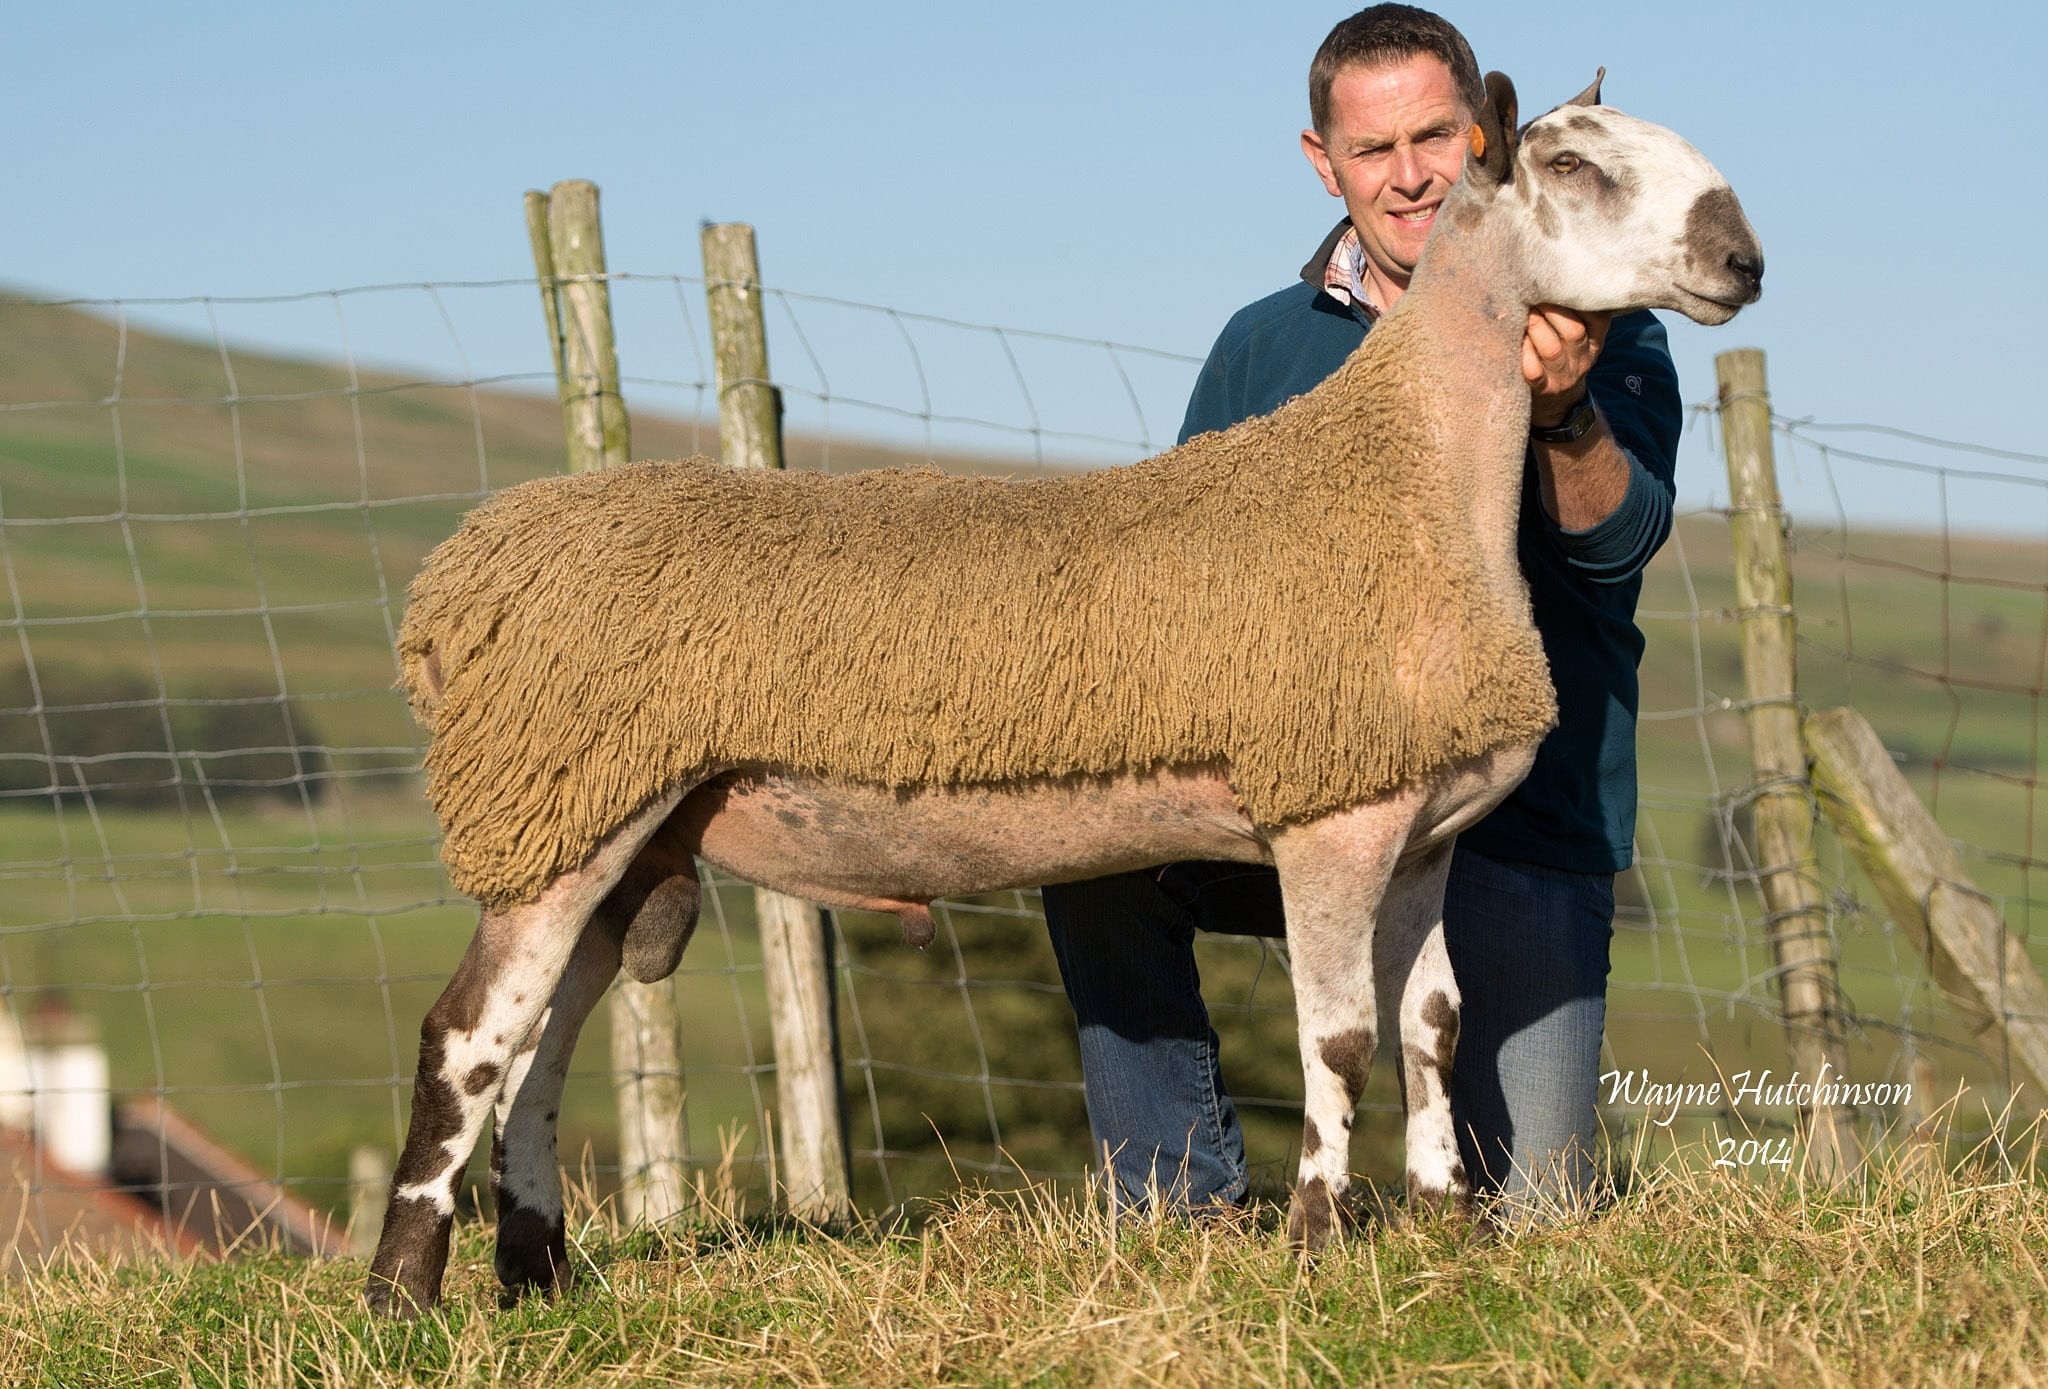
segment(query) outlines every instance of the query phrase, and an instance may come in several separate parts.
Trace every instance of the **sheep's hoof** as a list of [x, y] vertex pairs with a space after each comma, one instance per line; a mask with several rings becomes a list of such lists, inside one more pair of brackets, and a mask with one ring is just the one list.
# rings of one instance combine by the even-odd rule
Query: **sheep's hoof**
[[431, 1310], [438, 1304], [447, 1258], [452, 1217], [443, 1215], [426, 1200], [394, 1200], [390, 1205], [365, 1290], [365, 1299], [373, 1313], [408, 1320]]
[[1460, 1173], [1456, 1182], [1448, 1188], [1423, 1188], [1410, 1173], [1407, 1185], [1407, 1211], [1409, 1220], [1416, 1225], [1451, 1227], [1471, 1226], [1477, 1222], [1478, 1208], [1469, 1185], [1464, 1182]]
[[438, 1279], [430, 1287], [425, 1279], [408, 1277], [403, 1269], [395, 1276], [383, 1274], [373, 1267], [366, 1284], [364, 1296], [369, 1309], [376, 1315], [401, 1320], [413, 1320], [433, 1310], [440, 1300]]
[[564, 1221], [560, 1215], [548, 1219], [533, 1211], [508, 1203], [501, 1209], [494, 1265], [501, 1286], [500, 1305], [509, 1307], [530, 1293], [551, 1297], [568, 1290], [573, 1277], [567, 1256]]
[[1289, 1245], [1306, 1259], [1323, 1251], [1339, 1241], [1344, 1231], [1354, 1222], [1340, 1199], [1332, 1196], [1323, 1178], [1317, 1177], [1298, 1185], [1290, 1202], [1287, 1229]]
[[373, 1274], [368, 1281], [365, 1291], [365, 1300], [371, 1312], [379, 1316], [400, 1320], [413, 1320], [433, 1309], [432, 1299], [422, 1303], [415, 1294], [415, 1290]]

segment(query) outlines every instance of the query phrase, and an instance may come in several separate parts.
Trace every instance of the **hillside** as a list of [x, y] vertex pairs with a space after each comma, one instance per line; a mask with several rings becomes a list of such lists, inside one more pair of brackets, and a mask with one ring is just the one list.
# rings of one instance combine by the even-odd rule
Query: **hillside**
[[[329, 700], [329, 741], [355, 746], [395, 745], [410, 736], [356, 699], [390, 682], [389, 642], [406, 584], [425, 555], [486, 492], [561, 469], [564, 455], [559, 407], [550, 396], [432, 384], [367, 372], [352, 383], [344, 367], [217, 348], [115, 325], [87, 312], [0, 299], [0, 516], [15, 582], [11, 597], [41, 665], [88, 670], [130, 667], [160, 678], [170, 698], [202, 698], [222, 680], [283, 684], [292, 697]], [[632, 422], [635, 457], [674, 457], [716, 450], [716, 425], [639, 413]], [[1016, 465], [980, 457], [912, 458], [902, 452], [833, 438], [828, 452], [834, 471], [925, 462], [961, 472], [1016, 471]], [[817, 466], [827, 441], [796, 434], [785, 443], [790, 467]]]

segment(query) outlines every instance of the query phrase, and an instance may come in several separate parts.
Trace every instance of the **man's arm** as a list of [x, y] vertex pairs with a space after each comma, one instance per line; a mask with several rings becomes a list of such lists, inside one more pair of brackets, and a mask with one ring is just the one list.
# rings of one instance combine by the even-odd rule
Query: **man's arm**
[[1683, 415], [1662, 325], [1645, 312], [1619, 318], [1548, 308], [1532, 313], [1524, 348], [1524, 376], [1531, 382], [1533, 426], [1559, 425], [1587, 395], [1597, 410], [1592, 429], [1578, 439], [1563, 443], [1532, 442], [1542, 503], [1552, 538], [1590, 582], [1615, 582], [1637, 575], [1669, 534], [1674, 489], [1675, 454]]
[[[1577, 440], [1561, 443], [1531, 442], [1538, 465], [1542, 500], [1547, 514], [1565, 530], [1586, 531], [1609, 517], [1624, 501], [1630, 477], [1629, 463], [1595, 404], [1594, 426]], [[1600, 353], [1611, 324], [1612, 314], [1579, 314], [1556, 308], [1539, 308], [1531, 312], [1523, 347], [1523, 375], [1531, 384], [1531, 426], [1548, 428], [1560, 425], [1589, 393], [1588, 377]]]

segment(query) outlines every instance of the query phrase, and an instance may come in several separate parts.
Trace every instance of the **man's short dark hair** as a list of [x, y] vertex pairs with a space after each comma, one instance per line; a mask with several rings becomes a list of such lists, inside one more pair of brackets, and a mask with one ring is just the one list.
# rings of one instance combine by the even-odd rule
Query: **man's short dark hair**
[[1447, 65], [1462, 102], [1476, 115], [1484, 105], [1483, 85], [1477, 62], [1469, 43], [1453, 25], [1434, 13], [1409, 5], [1389, 3], [1369, 6], [1337, 24], [1324, 40], [1311, 63], [1309, 89], [1312, 125], [1319, 134], [1327, 134], [1332, 86], [1339, 73], [1353, 65], [1378, 66], [1401, 62], [1417, 56], [1433, 56]]

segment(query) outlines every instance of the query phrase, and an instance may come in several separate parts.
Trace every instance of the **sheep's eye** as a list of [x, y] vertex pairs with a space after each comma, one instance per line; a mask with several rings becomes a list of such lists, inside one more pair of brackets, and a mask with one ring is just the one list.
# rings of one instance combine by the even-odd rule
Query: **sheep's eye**
[[1566, 175], [1576, 172], [1580, 167], [1582, 162], [1580, 158], [1573, 154], [1566, 153], [1558, 155], [1550, 161], [1549, 167], [1555, 172]]

